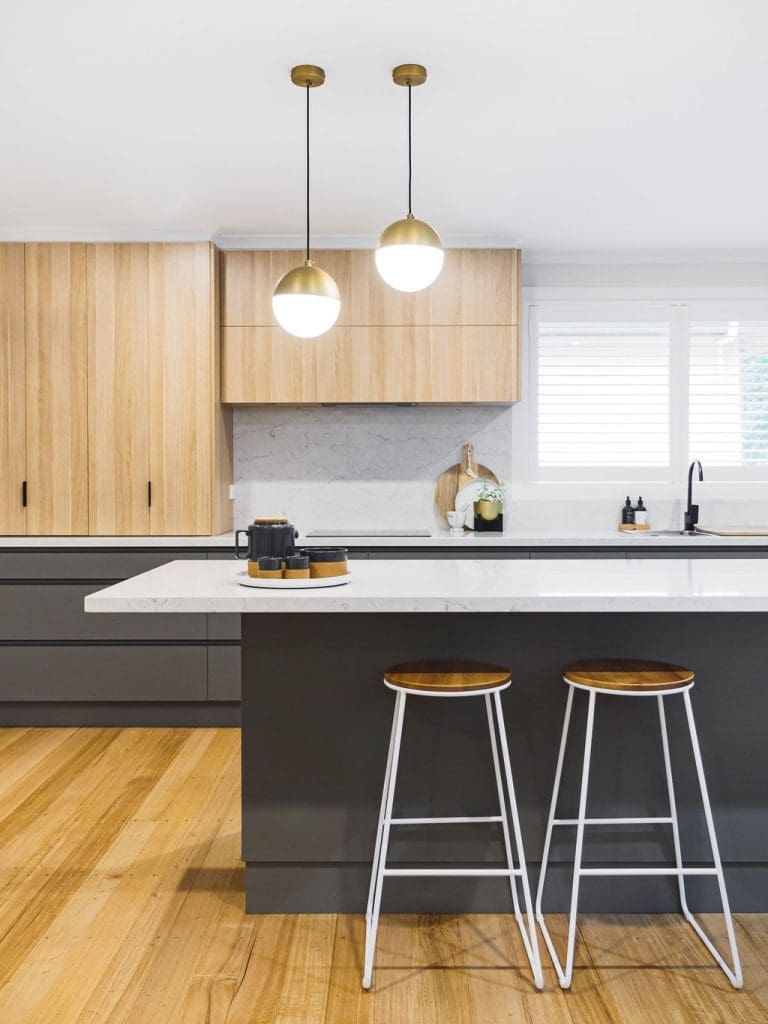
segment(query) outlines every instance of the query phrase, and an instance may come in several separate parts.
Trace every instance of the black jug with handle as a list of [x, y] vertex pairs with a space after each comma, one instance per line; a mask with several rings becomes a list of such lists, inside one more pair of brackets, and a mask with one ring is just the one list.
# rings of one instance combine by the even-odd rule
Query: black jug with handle
[[[275, 556], [284, 561], [286, 556], [296, 552], [295, 542], [298, 537], [298, 530], [284, 518], [258, 518], [246, 529], [236, 530], [235, 557], [255, 562], [262, 556]], [[247, 535], [247, 542], [241, 546], [240, 535]]]

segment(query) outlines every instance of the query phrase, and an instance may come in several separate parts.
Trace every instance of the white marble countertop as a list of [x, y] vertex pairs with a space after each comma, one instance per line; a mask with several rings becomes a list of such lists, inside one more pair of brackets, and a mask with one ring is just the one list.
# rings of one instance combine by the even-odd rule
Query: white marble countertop
[[[308, 546], [344, 546], [350, 548], [457, 548], [467, 550], [477, 548], [580, 547], [596, 549], [616, 547], [636, 547], [639, 553], [644, 547], [665, 548], [738, 547], [768, 549], [768, 537], [722, 537], [707, 535], [690, 536], [670, 535], [657, 536], [652, 533], [621, 533], [617, 530], [578, 530], [564, 528], [544, 530], [510, 530], [503, 533], [466, 533], [462, 536], [451, 536], [448, 530], [433, 531], [431, 537], [356, 537], [312, 538], [302, 535], [296, 543]], [[120, 537], [88, 536], [0, 536], [0, 549], [59, 548], [181, 548], [234, 548], [234, 532], [211, 536], [124, 536]]]
[[359, 612], [768, 612], [768, 574], [765, 561], [747, 557], [710, 560], [681, 558], [612, 560], [570, 559], [534, 560], [473, 560], [363, 561], [354, 563], [349, 584], [331, 589], [276, 591], [241, 587], [236, 580], [243, 567], [228, 561], [175, 561], [85, 597], [85, 612], [230, 613]]

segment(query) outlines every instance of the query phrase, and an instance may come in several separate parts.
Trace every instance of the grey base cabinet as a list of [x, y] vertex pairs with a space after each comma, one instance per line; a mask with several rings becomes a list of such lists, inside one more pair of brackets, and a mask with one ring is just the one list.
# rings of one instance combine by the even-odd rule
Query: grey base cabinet
[[[196, 549], [104, 550], [51, 549], [0, 551], [0, 725], [238, 724], [240, 616], [223, 617], [200, 615], [87, 615], [82, 608], [86, 594], [176, 559], [232, 558], [230, 551]], [[221, 706], [232, 704], [230, 713]]]

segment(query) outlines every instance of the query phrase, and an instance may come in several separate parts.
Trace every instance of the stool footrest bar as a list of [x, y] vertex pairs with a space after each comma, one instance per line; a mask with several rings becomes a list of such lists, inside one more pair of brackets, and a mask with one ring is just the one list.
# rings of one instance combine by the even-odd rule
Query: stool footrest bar
[[499, 868], [487, 869], [465, 868], [433, 868], [411, 869], [385, 868], [382, 872], [384, 876], [407, 877], [499, 877], [521, 876], [522, 869], [513, 869]]
[[501, 823], [504, 819], [500, 816], [485, 816], [465, 817], [455, 816], [453, 817], [431, 817], [409, 818], [394, 818], [389, 821], [389, 825], [411, 825], [434, 824], [454, 824], [477, 823]]
[[[670, 817], [627, 817], [623, 818], [588, 818], [584, 820], [584, 826], [601, 825], [624, 825], [647, 824], [672, 824], [674, 820]], [[576, 826], [579, 824], [578, 819], [556, 819], [551, 823], [556, 826]]]
[[626, 868], [582, 868], [577, 871], [580, 876], [661, 876], [718, 875], [718, 868], [651, 868], [630, 867]]

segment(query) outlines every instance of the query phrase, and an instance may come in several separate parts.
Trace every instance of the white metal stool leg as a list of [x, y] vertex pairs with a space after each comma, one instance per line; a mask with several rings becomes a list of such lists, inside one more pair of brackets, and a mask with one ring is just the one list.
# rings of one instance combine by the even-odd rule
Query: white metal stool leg
[[400, 690], [396, 696], [390, 747], [388, 770], [383, 792], [369, 896], [369, 906], [366, 916], [366, 938], [362, 986], [367, 989], [371, 987], [373, 965], [380, 910], [384, 871], [386, 862], [399, 757], [406, 701], [406, 694]]
[[741, 988], [743, 984], [743, 977], [728, 898], [706, 782], [690, 697], [690, 693], [687, 689], [683, 694], [683, 698], [694, 757], [711, 850], [715, 868], [733, 966], [729, 967], [692, 914], [686, 912], [686, 918], [735, 988]]
[[[508, 819], [499, 758], [494, 713], [490, 694], [486, 694], [485, 701], [494, 771], [499, 804], [499, 811], [507, 864], [511, 873], [514, 869], [514, 863], [512, 853]], [[514, 875], [510, 874], [510, 889], [516, 918], [520, 917], [520, 907]]]
[[555, 964], [561, 984], [563, 980], [554, 946], [542, 912], [542, 902], [553, 832], [562, 777], [562, 773], [572, 710], [574, 694], [574, 688], [569, 686], [554, 781], [538, 883], [535, 904], [535, 913], [551, 958]]
[[[591, 690], [589, 695], [582, 767], [578, 816], [575, 822], [577, 828], [573, 870], [565, 967], [561, 964], [543, 916], [540, 903], [543, 880], [541, 878], [537, 902], [537, 917], [562, 988], [569, 988], [572, 981], [579, 891], [582, 874], [582, 859], [590, 764], [594, 724], [596, 692]], [[571, 708], [572, 687], [570, 691], [555, 785], [559, 787], [562, 764]], [[547, 838], [546, 856], [548, 856], [552, 825], [569, 823], [564, 820], [558, 821], [554, 814], [556, 795], [554, 796]]]
[[678, 817], [672, 772], [670, 751], [663, 696], [659, 694], [657, 698], [662, 745], [673, 839], [676, 869], [680, 872], [678, 876], [678, 887], [682, 913], [686, 919], [690, 921], [692, 917], [688, 907], [685, 885], [685, 877], [682, 873], [683, 866]]
[[[543, 989], [543, 978], [529, 883], [518, 810], [514, 787], [506, 732], [500, 694], [497, 690], [493, 696], [508, 798], [512, 817], [512, 824], [523, 892], [523, 897], [527, 920], [527, 926], [521, 915], [516, 890], [516, 875], [511, 855], [506, 805], [503, 794], [500, 790], [501, 813], [503, 818], [502, 826], [504, 834], [515, 915], [537, 989]], [[498, 758], [494, 733], [493, 716], [489, 714], [494, 760], [498, 778]], [[490, 714], [490, 697], [487, 696], [488, 708]]]
[[393, 755], [398, 719], [398, 698], [396, 698], [390, 734], [390, 738], [377, 829], [366, 913], [366, 923], [370, 922], [373, 906], [376, 881], [378, 876], [386, 802], [391, 784]]

